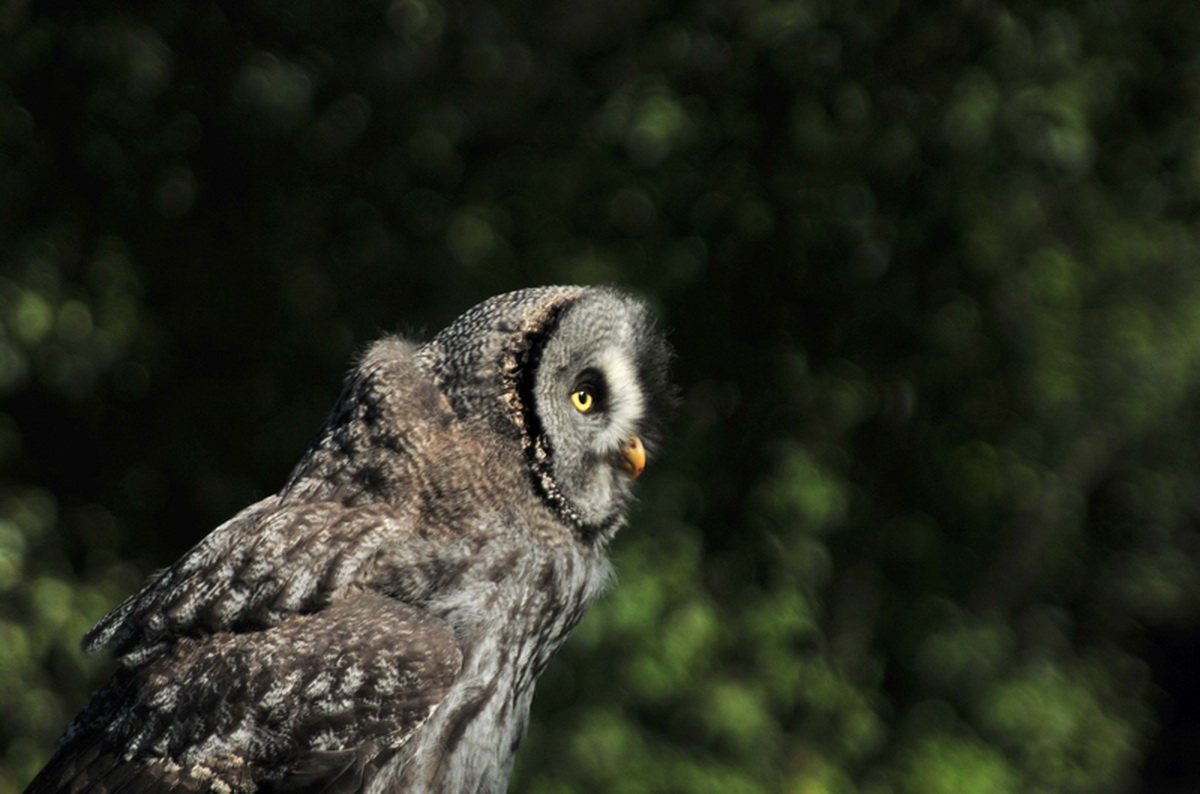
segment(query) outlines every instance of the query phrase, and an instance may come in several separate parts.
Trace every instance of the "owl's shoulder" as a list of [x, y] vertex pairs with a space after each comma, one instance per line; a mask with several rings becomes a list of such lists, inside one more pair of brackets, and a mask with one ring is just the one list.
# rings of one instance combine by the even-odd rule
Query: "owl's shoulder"
[[437, 350], [427, 345], [421, 345], [397, 335], [382, 337], [368, 346], [351, 375], [342, 402], [368, 402], [386, 409], [391, 420], [403, 426], [422, 421], [436, 420], [442, 424], [453, 419], [453, 411], [439, 385], [436, 369]]

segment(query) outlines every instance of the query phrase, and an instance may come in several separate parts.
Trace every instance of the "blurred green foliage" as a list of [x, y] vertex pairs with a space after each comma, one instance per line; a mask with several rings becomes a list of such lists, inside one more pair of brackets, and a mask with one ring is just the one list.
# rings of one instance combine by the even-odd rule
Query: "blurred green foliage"
[[139, 583], [253, 498], [274, 491], [323, 419], [355, 350], [381, 331], [429, 332], [488, 294], [537, 283], [615, 281], [645, 294], [671, 327], [685, 399], [666, 457], [652, 462], [635, 520], [614, 547], [620, 579], [544, 676], [513, 786], [519, 792], [1111, 792], [1200, 785], [1194, 745], [1200, 587], [1197, 398], [1200, 389], [1200, 107], [1200, 5], [1163, 2], [867, 4], [772, 2], [502, 4], [400, 0], [158, 3], [15, 3], [0, 12], [0, 707], [0, 792], [18, 791], [47, 756], [63, 726], [109, 668], [77, 652], [81, 633]]

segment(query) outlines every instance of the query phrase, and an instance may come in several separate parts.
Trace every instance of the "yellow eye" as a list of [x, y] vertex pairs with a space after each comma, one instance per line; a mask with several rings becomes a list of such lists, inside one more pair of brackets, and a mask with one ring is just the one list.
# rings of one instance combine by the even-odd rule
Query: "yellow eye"
[[580, 388], [571, 393], [571, 401], [576, 410], [582, 413], [588, 413], [594, 408], [595, 400], [591, 390], [587, 388]]

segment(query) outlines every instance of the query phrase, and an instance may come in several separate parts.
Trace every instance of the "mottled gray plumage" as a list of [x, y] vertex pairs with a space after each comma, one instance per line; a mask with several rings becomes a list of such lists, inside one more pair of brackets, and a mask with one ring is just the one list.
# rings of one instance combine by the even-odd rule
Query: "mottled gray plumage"
[[639, 302], [605, 288], [549, 287], [500, 295], [472, 309], [424, 346], [389, 337], [372, 346], [353, 373], [328, 421], [281, 491], [239, 512], [97, 624], [85, 638], [86, 650], [112, 649], [120, 669], [69, 727], [55, 756], [29, 788], [29, 792], [502, 791], [525, 728], [534, 682], [610, 576], [604, 547], [622, 522], [641, 463], [639, 436], [654, 455], [657, 423], [670, 399], [666, 376], [667, 349]]

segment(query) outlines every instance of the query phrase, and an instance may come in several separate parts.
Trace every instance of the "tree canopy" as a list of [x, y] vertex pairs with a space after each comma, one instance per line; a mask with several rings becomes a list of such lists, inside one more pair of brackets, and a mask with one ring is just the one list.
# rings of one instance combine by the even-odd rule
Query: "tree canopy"
[[472, 0], [159, 1], [152, 3], [16, 3], [0, 12], [0, 707], [0, 792], [20, 791], [111, 663], [79, 653], [81, 634], [143, 580], [251, 500], [276, 490], [318, 428], [355, 353], [380, 332], [429, 334], [487, 295], [539, 283], [618, 283], [650, 300], [671, 332], [683, 402], [664, 458], [650, 462], [634, 519], [613, 545], [619, 579], [543, 677], [512, 790], [532, 792], [812, 792], [882, 794], [1165, 791], [1199, 786], [1200, 640], [1200, 402], [1200, 5], [1175, 2], [840, 4], [812, 0], [498, 4]]

